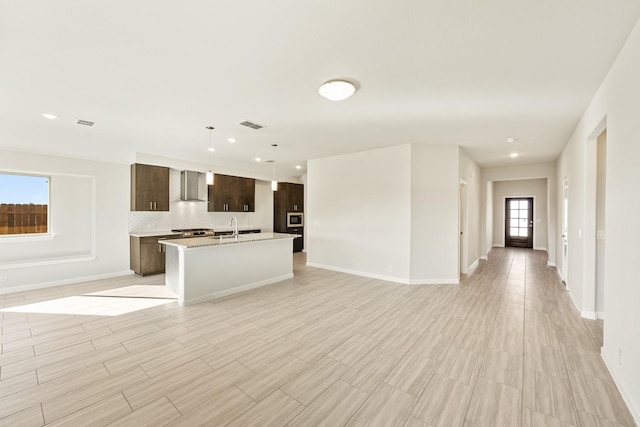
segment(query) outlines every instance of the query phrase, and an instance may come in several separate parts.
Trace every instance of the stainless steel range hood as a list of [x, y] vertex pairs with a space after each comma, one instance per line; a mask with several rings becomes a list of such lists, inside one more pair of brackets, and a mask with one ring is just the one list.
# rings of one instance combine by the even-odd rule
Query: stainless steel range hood
[[190, 171], [186, 170], [181, 172], [181, 183], [180, 200], [185, 201], [200, 201], [202, 202], [206, 200], [199, 199], [199, 192], [198, 190], [199, 186], [199, 182], [200, 172], [194, 171]]

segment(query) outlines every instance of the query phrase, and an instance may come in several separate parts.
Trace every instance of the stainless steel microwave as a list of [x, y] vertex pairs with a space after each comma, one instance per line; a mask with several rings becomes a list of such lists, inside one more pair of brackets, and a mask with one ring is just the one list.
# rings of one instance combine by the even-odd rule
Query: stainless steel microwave
[[287, 215], [287, 227], [303, 227], [304, 225], [303, 213], [299, 212], [288, 212]]

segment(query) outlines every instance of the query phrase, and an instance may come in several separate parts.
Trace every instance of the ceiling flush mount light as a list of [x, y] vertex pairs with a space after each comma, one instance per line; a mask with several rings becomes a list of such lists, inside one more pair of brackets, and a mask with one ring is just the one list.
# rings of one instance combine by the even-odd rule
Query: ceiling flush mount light
[[517, 139], [513, 137], [510, 137], [506, 139], [506, 142], [510, 144], [511, 144], [517, 141]]
[[53, 120], [57, 118], [57, 116], [49, 113], [42, 113], [41, 115], [46, 118], [50, 120]]
[[228, 142], [234, 144], [232, 143], [236, 143], [236, 139], [232, 138], [228, 138], [227, 140]]
[[255, 160], [256, 162], [260, 162], [262, 159], [260, 157], [256, 157]]
[[320, 95], [329, 100], [334, 101], [341, 101], [346, 99], [353, 95], [357, 90], [356, 86], [352, 83], [345, 80], [331, 80], [321, 85], [318, 91]]
[[516, 158], [520, 155], [519, 154], [514, 152], [515, 153], [511, 153], [510, 156], [512, 158]]
[[[214, 175], [211, 169], [206, 173], [206, 184], [209, 185], [213, 185], [214, 183]], [[208, 126], [205, 128], [209, 130], [209, 143], [208, 150], [210, 153], [216, 150], [212, 147], [211, 136], [212, 130], [215, 128], [212, 126]], [[211, 163], [211, 160], [209, 155], [209, 163]]]
[[303, 168], [299, 165], [296, 165], [295, 167], [296, 169], [300, 169]]
[[271, 182], [271, 190], [273, 191], [277, 191], [278, 189], [278, 183], [276, 179], [276, 169], [275, 154], [275, 150], [277, 146], [277, 144], [272, 144], [273, 150], [273, 178]]

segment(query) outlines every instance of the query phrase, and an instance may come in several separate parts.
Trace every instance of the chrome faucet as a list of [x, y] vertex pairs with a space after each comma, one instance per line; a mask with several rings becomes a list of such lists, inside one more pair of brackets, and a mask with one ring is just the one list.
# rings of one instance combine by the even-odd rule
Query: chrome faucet
[[239, 233], [238, 232], [238, 222], [236, 217], [232, 217], [230, 221], [229, 227], [231, 227], [235, 219], [235, 228], [233, 231], [233, 232], [232, 236], [237, 237]]

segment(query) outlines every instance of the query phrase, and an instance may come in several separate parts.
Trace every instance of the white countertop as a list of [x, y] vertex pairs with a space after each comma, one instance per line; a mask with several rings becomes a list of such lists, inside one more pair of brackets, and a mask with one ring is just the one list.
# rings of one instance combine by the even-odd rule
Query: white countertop
[[179, 239], [175, 239], [160, 241], [159, 243], [171, 246], [175, 246], [181, 248], [193, 248], [209, 246], [213, 246], [231, 244], [245, 243], [268, 240], [284, 239], [291, 238], [301, 237], [301, 235], [284, 233], [277, 233], [267, 232], [265, 233], [261, 233], [245, 234], [237, 236], [237, 238], [228, 236], [212, 237], [200, 237]]
[[[181, 233], [168, 230], [161, 230], [157, 231], [134, 231], [129, 233], [130, 236], [137, 237], [151, 237], [169, 235], [180, 235]], [[224, 232], [233, 231], [233, 228], [229, 227], [218, 227], [213, 230], [216, 232]], [[238, 229], [239, 231], [254, 230], [259, 230], [261, 227], [239, 227]]]

